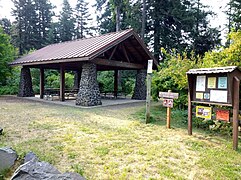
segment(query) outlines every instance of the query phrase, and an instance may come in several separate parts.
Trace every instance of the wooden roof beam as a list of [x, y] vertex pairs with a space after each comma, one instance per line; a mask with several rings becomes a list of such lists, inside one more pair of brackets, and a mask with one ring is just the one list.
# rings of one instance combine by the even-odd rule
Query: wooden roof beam
[[140, 64], [131, 63], [127, 62], [123, 62], [111, 60], [98, 58], [93, 59], [95, 60], [90, 60], [94, 63], [98, 65], [102, 65], [107, 66], [117, 67], [131, 69], [144, 69], [144, 65]]
[[121, 46], [125, 56], [128, 62], [130, 63], [130, 60], [127, 54], [127, 52], [124, 45], [123, 44], [122, 42], [121, 45]]
[[116, 45], [113, 50], [109, 58], [109, 60], [111, 60], [114, 54], [115, 53], [118, 46], [119, 45]]

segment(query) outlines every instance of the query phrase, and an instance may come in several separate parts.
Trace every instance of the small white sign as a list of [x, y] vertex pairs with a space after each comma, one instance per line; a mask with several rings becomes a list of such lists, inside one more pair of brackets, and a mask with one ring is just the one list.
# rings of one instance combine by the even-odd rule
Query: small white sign
[[148, 60], [148, 66], [147, 73], [150, 74], [152, 73], [153, 60]]
[[216, 102], [220, 102], [227, 103], [227, 95], [228, 95], [227, 91], [217, 90], [210, 90], [210, 101]]
[[206, 76], [197, 76], [196, 83], [196, 91], [205, 91]]

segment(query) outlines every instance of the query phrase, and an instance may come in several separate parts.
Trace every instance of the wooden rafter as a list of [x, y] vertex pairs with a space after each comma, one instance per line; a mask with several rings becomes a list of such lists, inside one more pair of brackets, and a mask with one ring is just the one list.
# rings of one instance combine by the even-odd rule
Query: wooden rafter
[[127, 53], [124, 45], [123, 44], [122, 42], [121, 45], [121, 46], [124, 54], [128, 62], [130, 63], [130, 60]]
[[111, 60], [116, 51], [116, 50], [118, 46], [119, 45], [116, 45], [111, 53], [110, 58], [109, 56], [109, 60]]
[[131, 63], [127, 62], [123, 62], [111, 60], [98, 58], [94, 58], [96, 59], [92, 60], [93, 63], [100, 65], [108, 66], [117, 67], [131, 69], [143, 69], [144, 67], [144, 65], [140, 64]]

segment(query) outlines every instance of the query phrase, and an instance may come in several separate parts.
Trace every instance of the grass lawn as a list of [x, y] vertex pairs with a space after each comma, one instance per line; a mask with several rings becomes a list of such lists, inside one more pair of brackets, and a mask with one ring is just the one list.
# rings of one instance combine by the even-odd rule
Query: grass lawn
[[[82, 109], [44, 104], [35, 102], [20, 100], [13, 98], [0, 97], [0, 126], [4, 128], [5, 133], [0, 138], [0, 147], [5, 146], [10, 146], [18, 152], [20, 162], [28, 151], [32, 151], [37, 154], [40, 160], [49, 162], [63, 172], [70, 171], [79, 173], [88, 179], [201, 179], [241, 179], [241, 151], [232, 151], [232, 138], [209, 133], [203, 130], [194, 129], [193, 136], [188, 136], [186, 126], [182, 124], [187, 118], [179, 111], [173, 112], [172, 117], [171, 129], [166, 129], [165, 124], [166, 109], [157, 104], [153, 105], [152, 110], [152, 123], [148, 124], [144, 124], [144, 117], [145, 107], [142, 106], [138, 107], [91, 109]], [[241, 142], [239, 142], [239, 149], [241, 149]], [[10, 177], [11, 173], [5, 175]]]

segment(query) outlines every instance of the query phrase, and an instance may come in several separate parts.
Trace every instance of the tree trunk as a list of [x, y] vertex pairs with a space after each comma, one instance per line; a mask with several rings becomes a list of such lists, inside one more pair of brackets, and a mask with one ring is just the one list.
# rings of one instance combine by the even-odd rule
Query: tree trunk
[[117, 5], [115, 10], [116, 12], [116, 32], [120, 31], [120, 7], [121, 6]]
[[142, 15], [142, 22], [141, 33], [141, 37], [144, 41], [145, 30], [146, 26], [146, 0], [143, 0], [143, 4]]

